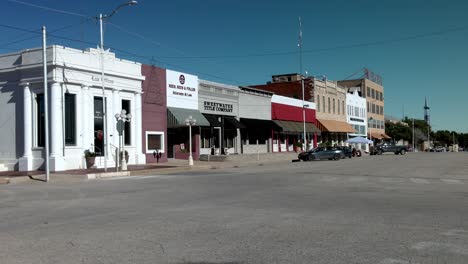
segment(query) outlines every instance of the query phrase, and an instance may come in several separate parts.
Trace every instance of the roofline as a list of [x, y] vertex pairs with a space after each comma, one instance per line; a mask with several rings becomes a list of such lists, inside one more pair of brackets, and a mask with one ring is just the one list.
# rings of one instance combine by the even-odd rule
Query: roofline
[[255, 88], [248, 86], [239, 86], [239, 89], [244, 90], [254, 91], [263, 93], [271, 95], [276, 94], [273, 92], [264, 90]]

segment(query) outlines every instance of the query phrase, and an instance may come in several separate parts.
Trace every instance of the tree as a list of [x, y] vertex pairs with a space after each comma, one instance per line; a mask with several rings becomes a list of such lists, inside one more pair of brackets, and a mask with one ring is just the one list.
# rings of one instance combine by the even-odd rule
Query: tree
[[411, 133], [411, 129], [407, 126], [401, 123], [395, 123], [386, 121], [388, 122], [385, 123], [386, 133], [396, 141], [403, 140], [407, 141], [411, 141], [412, 137]]

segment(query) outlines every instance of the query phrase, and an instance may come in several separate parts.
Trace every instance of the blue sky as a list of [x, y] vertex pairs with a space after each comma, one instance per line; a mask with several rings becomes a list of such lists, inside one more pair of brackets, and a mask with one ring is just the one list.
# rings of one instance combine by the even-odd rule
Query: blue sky
[[[428, 97], [433, 128], [437, 130], [445, 129], [468, 133], [468, 111], [465, 107], [468, 97], [468, 22], [465, 16], [468, 5], [467, 1], [403, 0], [384, 1], [366, 0], [291, 1], [263, 0], [252, 1], [242, 0], [183, 0], [157, 1], [143, 0], [138, 5], [122, 9], [106, 24], [105, 45], [116, 52], [119, 57], [195, 74], [204, 79], [237, 85], [261, 84], [269, 81], [274, 74], [299, 72], [298, 35], [298, 17], [302, 16], [303, 30], [303, 68], [311, 75], [326, 75], [333, 80], [347, 78], [365, 67], [383, 76], [385, 91], [385, 114], [400, 118], [405, 115], [423, 118], [424, 95]], [[91, 1], [35, 0], [1, 0], [0, 24], [38, 31], [42, 25], [47, 26], [49, 32], [65, 26], [72, 26], [53, 34], [75, 40], [49, 38], [48, 43], [83, 48], [98, 45], [99, 35], [97, 23], [78, 15], [95, 16], [102, 12], [106, 14], [126, 0]], [[42, 45], [39, 37], [15, 43], [15, 40], [37, 36], [34, 34], [0, 26], [0, 52], [4, 53]], [[42, 9], [28, 5], [24, 2], [74, 13], [75, 15]]]

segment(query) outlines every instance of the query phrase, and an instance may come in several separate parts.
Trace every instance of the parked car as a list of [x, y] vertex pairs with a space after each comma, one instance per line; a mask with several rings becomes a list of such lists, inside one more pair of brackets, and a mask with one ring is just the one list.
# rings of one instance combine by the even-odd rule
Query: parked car
[[401, 145], [397, 145], [391, 142], [386, 142], [382, 144], [376, 146], [375, 150], [375, 154], [380, 155], [386, 152], [392, 152], [396, 154], [397, 156], [398, 154], [405, 155], [407, 151], [407, 150], [406, 146]]
[[435, 146], [437, 147], [433, 148], [433, 151], [436, 152], [446, 152], [446, 148], [441, 146]]
[[345, 157], [344, 153], [342, 150], [335, 148], [330, 148], [318, 147], [305, 152], [300, 153], [298, 156], [299, 160], [305, 161], [318, 160], [324, 159], [335, 160], [339, 160]]
[[344, 157], [342, 158], [349, 157], [347, 158], [352, 158], [353, 154], [352, 152], [352, 148], [347, 146], [340, 146], [336, 147], [336, 148], [343, 151], [344, 155]]

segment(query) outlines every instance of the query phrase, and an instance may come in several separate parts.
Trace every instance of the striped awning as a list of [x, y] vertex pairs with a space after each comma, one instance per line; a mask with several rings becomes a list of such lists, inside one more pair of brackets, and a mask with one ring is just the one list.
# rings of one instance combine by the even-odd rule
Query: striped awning
[[318, 121], [320, 130], [324, 131], [325, 132], [346, 133], [356, 133], [356, 131], [351, 125], [347, 123], [342, 121], [332, 120], [321, 119], [317, 119]]

